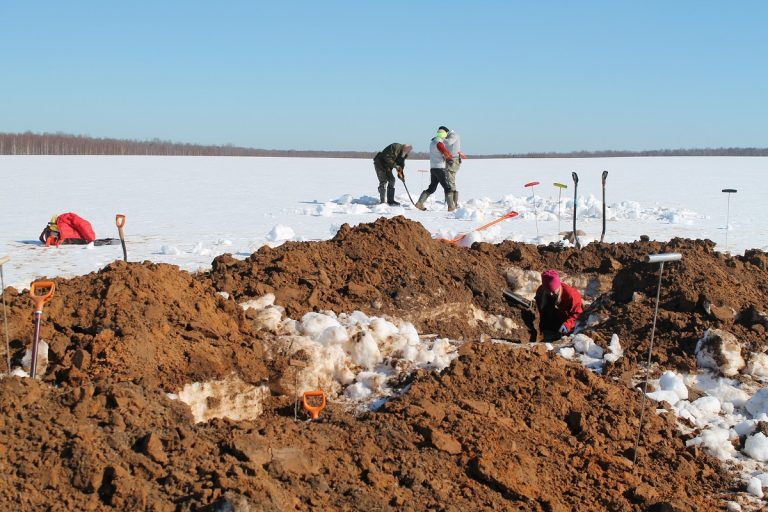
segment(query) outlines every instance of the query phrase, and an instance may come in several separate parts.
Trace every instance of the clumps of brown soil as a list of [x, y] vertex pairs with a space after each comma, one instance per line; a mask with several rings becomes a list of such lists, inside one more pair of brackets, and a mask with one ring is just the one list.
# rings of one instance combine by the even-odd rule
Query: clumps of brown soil
[[[44, 309], [42, 337], [51, 344], [50, 365], [41, 382], [16, 378], [0, 378], [0, 501], [20, 510], [222, 510], [351, 509], [444, 510], [717, 510], [735, 486], [714, 460], [685, 445], [670, 414], [647, 414], [637, 469], [630, 464], [639, 415], [639, 393], [621, 383], [637, 372], [637, 361], [647, 350], [659, 267], [640, 262], [647, 253], [682, 252], [684, 261], [666, 265], [653, 360], [692, 368], [694, 342], [711, 326], [732, 332], [751, 350], [765, 349], [766, 256], [757, 250], [731, 259], [714, 252], [709, 241], [674, 240], [668, 243], [592, 244], [580, 250], [509, 243], [458, 248], [433, 239], [419, 224], [398, 217], [342, 230], [328, 242], [289, 243], [276, 249], [264, 248], [241, 262], [227, 255], [215, 259], [211, 273], [192, 275], [170, 265], [116, 262], [97, 273], [57, 282], [56, 296]], [[186, 406], [165, 396], [189, 383], [235, 375], [252, 384], [270, 380], [291, 361], [267, 359], [271, 335], [236, 305], [271, 291], [293, 319], [313, 310], [390, 315], [412, 320], [420, 331], [467, 340], [459, 357], [444, 373], [418, 372], [406, 393], [377, 412], [359, 416], [332, 402], [319, 423], [294, 422], [292, 397], [271, 396], [260, 418], [239, 422], [219, 420], [196, 424]], [[521, 326], [511, 339], [528, 340], [523, 312], [502, 299], [508, 269], [537, 270], [555, 268], [591, 287], [589, 312], [605, 319], [585, 332], [604, 347], [617, 332], [626, 354], [601, 377], [551, 354], [481, 341], [496, 331], [476, 318], [477, 314], [509, 316]], [[5, 290], [14, 358], [19, 360], [33, 333], [30, 296]], [[223, 299], [218, 290], [229, 292], [235, 298]]]
[[[277, 303], [284, 306], [288, 316], [298, 318], [308, 311], [319, 310], [350, 311], [357, 309], [372, 315], [390, 314], [414, 321], [423, 332], [439, 332], [445, 336], [470, 337], [478, 332], [469, 322], [466, 305], [473, 303], [485, 309], [493, 302], [500, 306], [499, 298], [505, 281], [497, 260], [480, 251], [469, 250], [436, 240], [419, 224], [400, 216], [350, 228], [345, 223], [332, 240], [320, 242], [290, 242], [275, 248], [264, 247], [243, 261], [224, 255], [214, 259], [210, 275], [214, 288], [230, 293], [240, 301], [272, 292], [276, 295]], [[446, 312], [438, 316], [431, 314], [436, 307]]]
[[[535, 324], [530, 314], [505, 301], [501, 292], [508, 284], [505, 278], [510, 267], [539, 272], [553, 267], [568, 275], [567, 283], [582, 284], [588, 305], [584, 320], [593, 313], [608, 320], [585, 331], [605, 348], [615, 332], [631, 360], [648, 349], [659, 267], [643, 262], [646, 255], [667, 252], [682, 252], [683, 261], [666, 264], [657, 330], [658, 361], [689, 369], [694, 368], [693, 348], [709, 326], [730, 329], [749, 350], [757, 352], [765, 348], [765, 307], [768, 288], [767, 255], [755, 250], [733, 258], [714, 251], [713, 241], [674, 239], [666, 243], [650, 241], [617, 244], [593, 243], [581, 249], [530, 245], [507, 241], [497, 245], [478, 243], [463, 249], [432, 238], [421, 225], [399, 216], [351, 228], [344, 224], [334, 239], [323, 242], [292, 242], [274, 249], [265, 246], [242, 262], [227, 255], [215, 258], [210, 276], [213, 286], [243, 300], [273, 292], [289, 316], [296, 317], [313, 310], [349, 311], [357, 309], [372, 315], [395, 315], [413, 322], [418, 330], [461, 339], [480, 339], [482, 335], [524, 342], [533, 339]], [[475, 321], [477, 310], [511, 318], [522, 329], [517, 333], [505, 336], [486, 322]]]
[[630, 460], [639, 416], [638, 394], [551, 354], [486, 343], [465, 345], [461, 356], [443, 375], [421, 372], [414, 378], [410, 391], [378, 412], [356, 417], [332, 403], [318, 423], [295, 422], [290, 409], [274, 406], [256, 420], [236, 422], [218, 420], [195, 425], [184, 405], [168, 400], [160, 391], [128, 382], [57, 388], [27, 379], [0, 379], [0, 437], [5, 448], [1, 462], [0, 502], [13, 503], [16, 510], [286, 510], [290, 509], [377, 510], [397, 509], [566, 511], [571, 510], [659, 510], [698, 511], [719, 510], [725, 492], [733, 490], [731, 481], [714, 460], [700, 452], [687, 450], [675, 430], [672, 415], [647, 415], [638, 467], [633, 470]]
[[[223, 378], [235, 371], [247, 382], [256, 383], [268, 377], [262, 359], [262, 345], [254, 338], [250, 324], [239, 307], [176, 266], [150, 263], [128, 264], [118, 261], [98, 272], [68, 280], [56, 279], [55, 297], [44, 309], [41, 335], [50, 345], [49, 368], [45, 378], [48, 382], [77, 384], [105, 380], [141, 382], [148, 387], [160, 387], [173, 392], [188, 382]], [[8, 293], [12, 344], [19, 360], [33, 335], [31, 300], [27, 292], [20, 294]]]
[[[650, 254], [664, 252], [677, 252], [682, 254], [682, 260], [665, 264], [661, 284], [658, 315], [655, 335], [653, 359], [666, 366], [676, 366], [682, 370], [692, 371], [696, 368], [693, 353], [697, 342], [708, 328], [720, 328], [733, 333], [747, 352], [761, 352], [766, 349], [765, 320], [759, 313], [765, 314], [768, 295], [768, 271], [754, 262], [759, 261], [754, 253], [747, 257], [727, 257], [713, 250], [714, 245], [711, 241], [674, 239], [667, 244], [658, 244]], [[611, 333], [617, 333], [630, 351], [624, 353], [631, 358], [647, 353], [650, 340], [659, 281], [659, 264], [647, 264], [640, 258], [629, 260], [616, 258], [621, 262], [621, 269], [614, 274], [611, 292], [600, 300], [591, 308], [591, 312], [607, 314], [611, 320], [594, 328], [591, 332], [595, 337], [609, 339]]]
[[489, 344], [472, 344], [461, 347], [463, 354], [440, 376], [420, 375], [410, 392], [400, 400], [388, 402], [385, 411], [396, 415], [423, 437], [426, 445], [436, 450], [454, 454], [469, 477], [497, 491], [501, 496], [524, 505], [524, 510], [656, 510], [710, 510], [718, 508], [715, 496], [731, 487], [730, 479], [715, 460], [700, 453], [687, 451], [676, 429], [673, 414], [654, 416], [645, 424], [636, 468], [631, 463], [639, 421], [639, 398], [634, 391], [613, 383], [538, 347], [532, 351]]

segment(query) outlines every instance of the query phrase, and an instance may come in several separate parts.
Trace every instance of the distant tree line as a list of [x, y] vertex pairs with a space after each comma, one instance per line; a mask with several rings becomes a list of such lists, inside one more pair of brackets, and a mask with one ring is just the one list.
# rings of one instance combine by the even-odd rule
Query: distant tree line
[[620, 151], [612, 150], [590, 151], [583, 151], [559, 153], [551, 152], [537, 152], [521, 154], [488, 156], [488, 158], [596, 158], [619, 157], [692, 156], [768, 156], [768, 148], [705, 148], [701, 149], [670, 149], [635, 151]]
[[[240, 147], [229, 145], [203, 145], [178, 143], [156, 139], [145, 141], [91, 137], [56, 133], [37, 134], [29, 132], [23, 133], [0, 133], [0, 155], [148, 155], [171, 156], [252, 156], [271, 157], [372, 158], [376, 152], [344, 151], [270, 150]], [[514, 154], [470, 155], [471, 158], [479, 159], [496, 158], [585, 158], [651, 156], [768, 156], [768, 148], [708, 148], [704, 149], [680, 149], [637, 151], [583, 151], [559, 153], [555, 152], [538, 152]], [[413, 153], [410, 158], [419, 159], [428, 159], [427, 153]]]
[[58, 133], [48, 133], [38, 134], [27, 132], [19, 134], [7, 133], [0, 133], [0, 155], [148, 155], [171, 156], [260, 156], [283, 157], [287, 156], [314, 157], [341, 157], [352, 158], [373, 157], [373, 153], [360, 152], [269, 150], [239, 147], [231, 145], [205, 145], [178, 143], [156, 139], [145, 141], [91, 137]]

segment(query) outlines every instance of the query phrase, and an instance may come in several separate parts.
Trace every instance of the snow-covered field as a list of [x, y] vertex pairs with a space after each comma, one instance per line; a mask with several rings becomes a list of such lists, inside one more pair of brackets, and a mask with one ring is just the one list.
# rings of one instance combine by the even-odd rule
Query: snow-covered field
[[[117, 237], [115, 214], [124, 214], [129, 261], [170, 262], [190, 271], [209, 267], [213, 257], [227, 252], [243, 259], [264, 244], [276, 245], [288, 240], [323, 240], [331, 238], [342, 224], [369, 222], [381, 216], [404, 215], [423, 224], [434, 236], [453, 237], [515, 210], [520, 215], [466, 238], [466, 242], [513, 240], [544, 244], [561, 238], [558, 233], [572, 228], [573, 192], [572, 171], [578, 172], [577, 228], [586, 231], [581, 243], [599, 239], [602, 225], [601, 172], [607, 171], [607, 242], [630, 242], [645, 234], [659, 241], [674, 237], [709, 238], [725, 249], [735, 254], [750, 248], [768, 250], [768, 217], [762, 213], [763, 169], [768, 167], [767, 158], [710, 157], [466, 160], [458, 176], [461, 208], [447, 213], [440, 188], [427, 204], [428, 212], [412, 208], [401, 182], [396, 183], [401, 208], [378, 204], [377, 183], [371, 160], [347, 159], [156, 157], [0, 157], [0, 257], [11, 257], [4, 267], [5, 284], [22, 289], [39, 277], [69, 277], [94, 271], [123, 256], [120, 245], [43, 247], [34, 242], [52, 214], [73, 211], [92, 222], [98, 238]], [[261, 304], [267, 317], [311, 341], [320, 361], [337, 352], [339, 365], [320, 369], [327, 380], [344, 385], [346, 398], [371, 399], [371, 390], [382, 387], [373, 381], [388, 377], [375, 371], [380, 359], [390, 352], [404, 354], [404, 363], [442, 368], [452, 359], [449, 340], [432, 340], [425, 350], [411, 325], [397, 325], [349, 311], [291, 320], [269, 304]], [[664, 374], [653, 397], [672, 403], [677, 414], [698, 426], [702, 433], [693, 441], [728, 463], [741, 464], [747, 490], [757, 499], [768, 484], [768, 439], [761, 434], [750, 435], [745, 453], [736, 452], [730, 442], [733, 436], [752, 434], [758, 420], [768, 421], [768, 400], [762, 391], [703, 372], [698, 375]], [[564, 357], [579, 358], [587, 365], [622, 356], [618, 338], [606, 354], [579, 334], [570, 347], [558, 348]], [[363, 329], [370, 336], [369, 353], [353, 355], [367, 371], [353, 376], [343, 364], [345, 343], [354, 329]], [[410, 161], [406, 168], [406, 182], [415, 200], [428, 183], [427, 161]], [[684, 384], [700, 389], [708, 396], [689, 403]], [[567, 184], [559, 203], [554, 181]], [[729, 200], [722, 188], [738, 189]], [[523, 187], [534, 180], [540, 183], [533, 188]], [[383, 346], [396, 340], [397, 347]]]
[[[662, 241], [673, 237], [710, 238], [724, 251], [728, 216], [728, 250], [740, 253], [749, 248], [768, 249], [768, 218], [762, 212], [763, 170], [768, 167], [767, 158], [705, 157], [465, 160], [457, 177], [461, 209], [447, 213], [440, 188], [427, 204], [429, 211], [421, 212], [411, 206], [401, 182], [397, 182], [397, 198], [404, 207], [378, 206], [377, 182], [371, 160], [347, 159], [161, 157], [50, 157], [0, 156], [3, 182], [0, 186], [0, 255], [12, 257], [5, 267], [6, 284], [23, 288], [39, 276], [75, 276], [96, 270], [122, 256], [121, 246], [41, 248], [29, 243], [36, 240], [52, 214], [74, 211], [91, 222], [98, 238], [117, 237], [115, 213], [126, 214], [125, 232], [129, 260], [167, 262], [191, 270], [208, 267], [215, 256], [227, 252], [243, 258], [265, 244], [278, 244], [286, 240], [321, 240], [331, 238], [341, 224], [368, 222], [382, 216], [404, 215], [420, 222], [436, 236], [451, 236], [468, 231], [515, 209], [520, 215], [481, 232], [483, 239], [494, 242], [505, 239], [544, 243], [559, 239], [557, 233], [572, 228], [573, 190], [572, 172], [578, 172], [577, 227], [587, 233], [582, 242], [599, 238], [602, 225], [601, 172], [607, 169], [607, 241], [633, 241], [645, 234]], [[427, 161], [408, 161], [405, 180], [415, 200], [428, 183]], [[554, 181], [568, 185], [559, 203]], [[739, 190], [731, 196], [729, 212], [725, 187]], [[523, 185], [535, 181], [541, 184], [527, 189]]]

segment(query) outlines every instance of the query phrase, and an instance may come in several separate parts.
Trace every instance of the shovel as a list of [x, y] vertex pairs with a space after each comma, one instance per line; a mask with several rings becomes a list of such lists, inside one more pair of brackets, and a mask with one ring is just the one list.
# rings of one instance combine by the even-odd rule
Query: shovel
[[5, 287], [4, 282], [3, 269], [3, 265], [9, 261], [11, 257], [5, 256], [0, 258], [0, 296], [2, 296], [3, 316], [6, 347], [7, 370], [10, 375], [11, 370], [10, 355], [9, 339], [6, 306], [4, 292]]
[[[310, 415], [311, 420], [317, 420], [321, 412], [326, 406], [326, 398], [325, 393], [321, 390], [317, 390], [315, 391], [305, 391], [303, 395], [302, 401], [303, 407]], [[311, 397], [321, 397], [321, 403], [316, 406], [311, 405], [307, 399]]]
[[123, 227], [125, 223], [125, 215], [121, 214], [117, 214], [115, 220], [116, 226], [117, 226], [121, 243], [124, 257], [124, 261], [127, 262], [127, 252], [125, 243], [124, 238]]
[[527, 310], [534, 311], [534, 302], [510, 290], [505, 288], [502, 292], [503, 296], [509, 299], [513, 302]]
[[552, 184], [559, 189], [558, 195], [558, 235], [561, 231], [560, 223], [561, 219], [561, 198], [562, 190], [567, 188], [567, 185], [562, 183], [556, 182]]
[[[518, 216], [518, 212], [514, 211], [511, 211], [492, 221], [473, 230], [473, 232], [479, 232], [504, 220]], [[440, 239], [449, 243], [454, 244], [461, 242], [467, 235], [466, 234], [462, 234], [452, 239]]]
[[398, 175], [399, 178], [402, 182], [406, 191], [410, 201], [413, 205], [415, 208], [416, 206], [416, 205], [411, 196], [408, 189], [404, 179], [404, 177], [401, 177]]
[[531, 187], [532, 193], [532, 197], [531, 195], [534, 211], [535, 222], [537, 234], [538, 239], [539, 235], [537, 215], [537, 211], [535, 199], [535, 186], [541, 183], [537, 181], [533, 181], [528, 183], [523, 186], [526, 187]]
[[[36, 374], [36, 370], [39, 340], [40, 334], [40, 324], [44, 305], [52, 299], [55, 288], [55, 283], [51, 281], [39, 281], [32, 283], [30, 289], [30, 297], [34, 303], [34, 323], [35, 321], [32, 349], [31, 358], [30, 376], [34, 379]], [[45, 293], [37, 293], [44, 290], [49, 290]]]

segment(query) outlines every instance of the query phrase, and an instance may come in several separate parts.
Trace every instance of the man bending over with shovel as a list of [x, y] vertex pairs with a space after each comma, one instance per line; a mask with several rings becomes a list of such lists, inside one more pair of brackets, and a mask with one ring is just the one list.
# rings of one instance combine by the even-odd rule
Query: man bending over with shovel
[[399, 202], [395, 201], [394, 197], [395, 193], [395, 177], [392, 170], [396, 168], [399, 179], [404, 182], [404, 174], [405, 160], [412, 150], [412, 146], [408, 144], [392, 143], [375, 155], [373, 160], [376, 173], [379, 183], [378, 189], [380, 197], [380, 203], [385, 203], [385, 191], [386, 193], [386, 203], [391, 206], [400, 206]]

